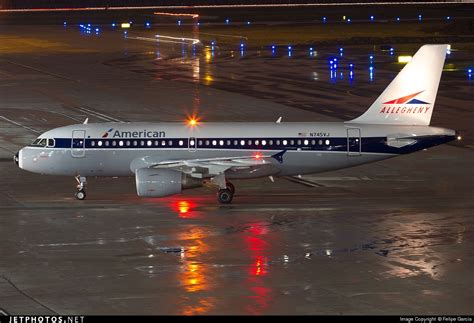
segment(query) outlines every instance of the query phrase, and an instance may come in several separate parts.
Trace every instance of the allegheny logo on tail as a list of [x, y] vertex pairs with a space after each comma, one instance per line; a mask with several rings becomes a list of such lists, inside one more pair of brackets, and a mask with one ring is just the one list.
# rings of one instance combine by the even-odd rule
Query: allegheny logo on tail
[[[379, 113], [410, 114], [423, 113], [427, 113], [431, 107], [430, 108], [430, 103], [414, 98], [425, 91], [421, 91], [409, 95], [392, 100], [383, 103], [383, 106]], [[410, 106], [404, 106], [408, 104]]]

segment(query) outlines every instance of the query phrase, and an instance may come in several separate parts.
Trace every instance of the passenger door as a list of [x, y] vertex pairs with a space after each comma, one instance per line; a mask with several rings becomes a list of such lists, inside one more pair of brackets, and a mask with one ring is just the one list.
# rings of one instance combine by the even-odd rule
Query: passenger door
[[358, 128], [348, 128], [347, 131], [347, 155], [350, 156], [361, 156], [361, 136], [360, 129]]
[[86, 131], [84, 130], [73, 130], [72, 132], [71, 151], [72, 157], [78, 158], [85, 157], [85, 135]]

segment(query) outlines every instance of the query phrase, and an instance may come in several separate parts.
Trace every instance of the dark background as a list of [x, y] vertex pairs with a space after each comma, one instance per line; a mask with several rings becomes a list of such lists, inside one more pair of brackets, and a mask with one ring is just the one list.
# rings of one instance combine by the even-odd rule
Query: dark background
[[[160, 6], [164, 5], [175, 6], [213, 5], [238, 4], [259, 4], [292, 3], [296, 4], [301, 3], [336, 3], [341, 1], [320, 0], [316, 1], [308, 0], [261, 0], [257, 1], [251, 0], [138, 0], [68, 0], [0, 0], [0, 8], [57, 8], [72, 7], [76, 8], [85, 7], [103, 7], [140, 6]], [[341, 2], [373, 2], [375, 1], [353, 0], [345, 0]], [[419, 1], [410, 1], [413, 2], [421, 2]], [[398, 1], [390, 1], [394, 3]], [[446, 2], [444, 1], [436, 1], [439, 2]]]

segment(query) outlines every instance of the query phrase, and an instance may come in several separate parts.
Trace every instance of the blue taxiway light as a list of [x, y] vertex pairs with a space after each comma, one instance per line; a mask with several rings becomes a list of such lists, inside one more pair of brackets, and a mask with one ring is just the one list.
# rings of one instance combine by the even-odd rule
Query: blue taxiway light
[[116, 24], [114, 23], [112, 23], [112, 27], [116, 27]]
[[291, 51], [292, 50], [292, 46], [290, 44], [288, 47], [288, 51]]
[[400, 21], [400, 17], [397, 17], [396, 20], [397, 22]]
[[447, 15], [446, 20], [450, 20], [451, 18], [452, 17], [448, 16]]
[[420, 13], [418, 16], [418, 20], [421, 21], [422, 20], [422, 16]]
[[247, 21], [247, 25], [250, 25], [251, 24], [250, 21]]
[[99, 32], [99, 28], [97, 28], [94, 30], [98, 33]]
[[67, 24], [66, 20], [65, 22], [64, 20], [63, 25], [66, 26]]
[[327, 21], [327, 17], [323, 17], [322, 19], [324, 23], [325, 22]]
[[181, 20], [178, 20], [177, 23], [179, 25], [181, 25]]
[[372, 21], [374, 20], [374, 16], [372, 14], [370, 17], [371, 22]]
[[351, 19], [349, 18], [347, 18], [347, 22], [350, 23], [351, 21]]
[[226, 24], [229, 24], [230, 20], [228, 19], [225, 20]]
[[474, 69], [470, 68], [466, 70], [468, 71], [467, 72], [470, 74], [474, 71], [472, 70]]
[[151, 23], [150, 25], [150, 22], [146, 22], [146, 27], [150, 27]]

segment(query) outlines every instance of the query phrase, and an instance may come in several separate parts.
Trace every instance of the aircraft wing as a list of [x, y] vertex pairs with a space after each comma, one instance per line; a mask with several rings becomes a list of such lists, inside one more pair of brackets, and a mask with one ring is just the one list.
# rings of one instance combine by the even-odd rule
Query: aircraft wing
[[229, 169], [234, 169], [257, 168], [260, 166], [270, 165], [275, 160], [282, 164], [283, 160], [283, 154], [287, 151], [283, 151], [273, 155], [256, 154], [251, 156], [220, 157], [197, 159], [190, 159], [176, 160], [162, 161], [150, 166], [152, 168], [158, 169], [163, 168], [171, 169], [183, 172], [197, 178], [209, 178], [223, 173]]

